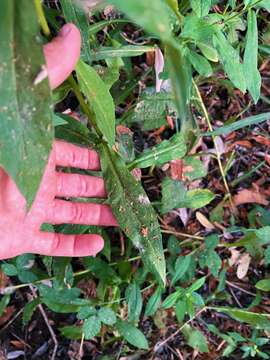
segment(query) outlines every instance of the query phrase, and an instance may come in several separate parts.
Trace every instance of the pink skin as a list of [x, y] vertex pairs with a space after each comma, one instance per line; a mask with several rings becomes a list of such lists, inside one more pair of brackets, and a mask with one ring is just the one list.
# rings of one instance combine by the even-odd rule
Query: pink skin
[[[104, 197], [106, 194], [103, 180], [97, 177], [74, 174], [66, 174], [56, 171], [56, 166], [95, 170], [100, 169], [99, 157], [95, 151], [80, 147], [61, 141], [55, 141], [35, 200], [29, 212], [26, 212], [26, 201], [13, 181], [1, 167], [0, 170], [0, 238], [1, 243], [0, 252], [0, 259], [5, 259], [25, 253], [34, 253], [55, 256], [95, 256], [103, 247], [103, 239], [98, 235], [69, 235], [41, 232], [40, 227], [42, 223], [59, 224], [63, 223], [110, 226], [118, 226], [109, 206], [90, 203], [79, 203], [56, 199], [56, 197]], [[50, 43], [44, 46], [44, 52], [47, 64], [49, 80], [51, 88], [55, 88], [63, 82], [73, 70], [79, 57], [81, 40], [79, 30], [72, 24], [67, 24], [62, 29], [58, 36]]]

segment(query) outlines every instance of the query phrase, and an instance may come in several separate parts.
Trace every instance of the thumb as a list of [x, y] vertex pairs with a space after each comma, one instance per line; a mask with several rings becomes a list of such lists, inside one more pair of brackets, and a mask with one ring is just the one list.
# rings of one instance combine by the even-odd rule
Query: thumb
[[69, 23], [64, 25], [59, 33], [59, 35], [50, 42], [43, 47], [45, 57], [47, 65], [49, 82], [52, 89], [53, 89], [60, 85], [70, 74], [74, 69], [79, 58], [80, 54], [81, 38], [80, 33], [77, 27], [73, 23]]

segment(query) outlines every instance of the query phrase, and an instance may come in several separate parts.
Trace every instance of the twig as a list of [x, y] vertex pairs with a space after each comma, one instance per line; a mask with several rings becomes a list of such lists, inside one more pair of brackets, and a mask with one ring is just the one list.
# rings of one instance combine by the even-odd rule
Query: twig
[[[58, 342], [55, 334], [49, 322], [49, 320], [43, 307], [42, 304], [39, 304], [38, 307], [43, 318], [45, 322], [50, 333], [52, 339], [54, 343], [54, 348], [52, 356], [51, 355], [51, 360], [55, 360], [56, 354], [58, 347]], [[36, 292], [32, 285], [29, 285], [30, 288], [34, 298], [37, 298]]]
[[160, 343], [159, 342], [158, 346], [155, 346], [154, 351], [156, 352], [168, 342], [170, 341], [182, 331], [185, 326], [191, 322], [198, 316], [208, 308], [206, 307], [204, 307], [195, 314], [194, 317], [193, 317], [186, 322], [176, 331], [172, 334], [166, 339]]
[[14, 316], [4, 327], [0, 329], [0, 334], [6, 330], [4, 329], [6, 329], [15, 321], [17, 317], [19, 317], [22, 312], [23, 312], [23, 308], [19, 310]]

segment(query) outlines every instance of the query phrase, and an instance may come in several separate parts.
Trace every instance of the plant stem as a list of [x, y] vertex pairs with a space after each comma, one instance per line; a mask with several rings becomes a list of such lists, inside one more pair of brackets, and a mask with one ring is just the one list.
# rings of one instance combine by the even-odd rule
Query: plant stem
[[[220, 153], [218, 147], [216, 140], [216, 137], [213, 137], [213, 140], [216, 152], [217, 157], [217, 161], [219, 166], [220, 171], [223, 181], [226, 191], [229, 197], [229, 199], [232, 205], [232, 198], [230, 190], [226, 177], [222, 164], [221, 159]], [[213, 131], [213, 129], [209, 116], [198, 87], [194, 80], [193, 81], [193, 85], [195, 89], [199, 101], [202, 109], [210, 131]]]
[[51, 33], [46, 19], [44, 13], [42, 6], [42, 0], [34, 0], [34, 3], [35, 7], [39, 22], [43, 32], [46, 37], [50, 37]]

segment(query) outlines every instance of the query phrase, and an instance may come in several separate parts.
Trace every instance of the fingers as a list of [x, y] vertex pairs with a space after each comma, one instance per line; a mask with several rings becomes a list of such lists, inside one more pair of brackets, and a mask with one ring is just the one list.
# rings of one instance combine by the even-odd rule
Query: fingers
[[53, 224], [75, 224], [90, 225], [113, 226], [118, 226], [116, 219], [115, 219], [109, 206], [107, 205], [91, 203], [83, 203], [73, 202], [55, 199], [51, 207], [47, 209], [47, 213], [45, 222]]
[[85, 175], [73, 174], [69, 174], [57, 172], [56, 174], [57, 180], [57, 191], [56, 196], [67, 197], [90, 197], [105, 198], [106, 196], [104, 181], [102, 178]]
[[81, 39], [80, 32], [74, 24], [69, 23], [63, 26], [57, 37], [53, 39], [50, 43], [46, 44], [43, 49], [46, 60], [48, 72], [49, 82], [52, 89], [53, 89], [60, 85], [70, 74], [74, 69], [79, 58], [80, 54]]
[[94, 256], [101, 251], [104, 245], [104, 242], [101, 236], [93, 234], [85, 235], [66, 235], [57, 233], [53, 233], [39, 232], [32, 244], [29, 252], [36, 253], [44, 255], [53, 256], [62, 256], [75, 257], [90, 256]]
[[56, 156], [56, 165], [66, 167], [71, 167], [83, 169], [94, 170], [100, 170], [100, 163], [98, 155], [95, 151], [91, 150], [71, 144], [66, 142], [60, 141], [54, 141], [54, 145]]

